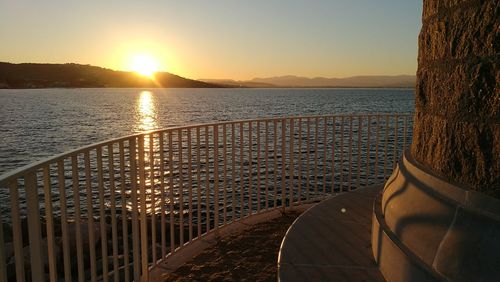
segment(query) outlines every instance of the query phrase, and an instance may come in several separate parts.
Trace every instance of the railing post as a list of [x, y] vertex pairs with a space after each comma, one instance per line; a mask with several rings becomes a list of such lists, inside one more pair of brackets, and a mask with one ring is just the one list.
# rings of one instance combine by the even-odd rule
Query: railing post
[[239, 130], [240, 142], [240, 164], [239, 162], [240, 168], [240, 219], [243, 219], [244, 215], [244, 184], [243, 180], [244, 172], [244, 137], [243, 130], [244, 132], [243, 122], [240, 122]]
[[248, 189], [248, 215], [251, 216], [253, 212], [252, 209], [252, 187], [253, 183], [252, 182], [253, 167], [252, 152], [253, 148], [252, 127], [252, 123], [250, 120], [248, 123], [248, 159], [249, 163], [248, 170], [248, 176], [249, 174], [248, 181], [249, 184]]
[[302, 202], [302, 187], [303, 183], [302, 178], [302, 118], [299, 117], [298, 120], [298, 156], [297, 160], [298, 164], [298, 202], [299, 206]]
[[353, 135], [353, 115], [349, 116], [349, 139], [348, 158], [349, 167], [348, 178], [349, 183], [348, 186], [348, 191], [352, 190], [352, 159]]
[[331, 172], [332, 176], [331, 185], [331, 194], [334, 194], [335, 192], [335, 170], [336, 156], [335, 152], [336, 148], [336, 119], [335, 115], [332, 119], [332, 162], [331, 160], [332, 165]]
[[369, 183], [370, 171], [370, 164], [371, 148], [370, 150], [371, 142], [371, 117], [369, 114], [367, 117], [367, 134], [366, 153], [366, 162], [365, 183], [365, 187], [368, 187]]
[[103, 273], [102, 278], [104, 282], [108, 282], [108, 264], [107, 241], [106, 226], [105, 217], [105, 213], [104, 208], [105, 210], [104, 181], [103, 171], [102, 156], [102, 147], [97, 147], [97, 156], [96, 163], [97, 161], [98, 184], [99, 206], [99, 216], [101, 243], [102, 265], [102, 269]]
[[257, 121], [257, 129], [256, 127], [257, 135], [256, 134], [257, 141], [256, 145], [257, 147], [257, 192], [256, 190], [257, 198], [257, 213], [260, 213], [261, 209], [261, 196], [260, 198], [261, 192], [261, 146], [260, 142], [261, 142], [260, 132], [261, 130], [260, 125], [260, 121]]
[[218, 231], [219, 225], [219, 184], [218, 165], [219, 167], [218, 160], [219, 160], [218, 155], [218, 125], [214, 125], [213, 130], [214, 155], [214, 193], [214, 229]]
[[174, 169], [173, 160], [173, 135], [172, 137], [173, 129], [168, 132], [168, 144], [169, 166], [169, 174], [170, 172], [169, 179], [169, 217], [170, 239], [170, 254], [173, 254], [175, 250], [175, 243], [174, 208], [174, 178], [173, 173]]
[[54, 225], [52, 205], [51, 188], [50, 173], [50, 169], [49, 165], [43, 166], [43, 182], [45, 206], [46, 225], [46, 229], [47, 237], [46, 236], [48, 250], [47, 255], [48, 262], [49, 266], [49, 273], [50, 281], [57, 281], [57, 271], [55, 249], [55, 244]]
[[223, 130], [222, 134], [223, 140], [222, 139], [223, 145], [223, 196], [223, 225], [226, 225], [227, 221], [227, 130], [226, 126], [228, 125], [224, 124], [222, 126]]
[[131, 194], [132, 206], [132, 238], [133, 259], [134, 281], [140, 281], [140, 273], [141, 269], [140, 260], [140, 251], [141, 253], [139, 242], [140, 244], [138, 217], [137, 187], [137, 158], [136, 137], [132, 137], [129, 142], [130, 171]]
[[289, 158], [290, 162], [289, 175], [290, 180], [289, 183], [289, 189], [290, 193], [289, 198], [290, 196], [289, 204], [291, 208], [293, 207], [292, 203], [294, 203], [294, 180], [293, 182], [294, 174], [294, 120], [292, 117], [290, 120], [290, 127], [289, 148]]
[[41, 230], [39, 207], [39, 201], [36, 174], [35, 172], [31, 172], [25, 175], [25, 188], [27, 205], [28, 221], [29, 246], [30, 254], [31, 275], [37, 279], [44, 280], [44, 269], [42, 257]]
[[189, 240], [190, 242], [193, 238], [193, 228], [192, 224], [193, 220], [193, 213], [192, 204], [193, 196], [192, 165], [192, 138], [191, 133], [192, 135], [191, 129], [187, 129], [187, 145], [188, 165], [187, 163], [188, 169], [188, 203], [188, 207], [189, 211], [188, 218], [189, 223], [188, 230], [189, 228], [188, 233]]
[[57, 166], [58, 184], [60, 196], [61, 223], [62, 241], [63, 256], [64, 278], [66, 282], [72, 280], [71, 270], [70, 253], [70, 247], [68, 231], [67, 207], [66, 196], [65, 175], [64, 160], [57, 161]]
[[141, 262], [142, 270], [141, 281], [149, 281], [148, 262], [148, 251], [147, 228], [147, 210], [146, 199], [145, 176], [145, 161], [144, 140], [145, 136], [139, 136], [139, 167], [140, 189], [140, 206], [141, 204], [140, 213], [140, 228], [141, 258]]
[[183, 150], [182, 129], [177, 130], [178, 150], [178, 162], [179, 178], [178, 177], [179, 192], [179, 244], [181, 248], [184, 244], [184, 218], [183, 213], [184, 215], [184, 209], [183, 180], [184, 175], [183, 174]]
[[16, 280], [20, 282], [25, 280], [24, 257], [23, 250], [23, 246], [22, 237], [23, 239], [22, 231], [21, 218], [19, 208], [19, 197], [17, 181], [14, 181], [8, 184], [9, 188], [11, 204], [12, 227], [13, 235], [13, 242], [15, 262]]
[[160, 226], [161, 242], [161, 254], [162, 260], [166, 255], [166, 231], [165, 224], [166, 226], [165, 211], [165, 207], [166, 203], [165, 198], [165, 167], [164, 162], [165, 164], [164, 155], [164, 134], [162, 131], [159, 135], [158, 144], [159, 142], [159, 158], [160, 180], [160, 190], [161, 194], [160, 203], [161, 207], [160, 208], [161, 215], [160, 216], [161, 228]]
[[361, 164], [362, 136], [362, 128], [363, 120], [362, 116], [359, 116], [358, 119], [358, 133], [357, 156], [357, 189], [361, 188], [360, 187], [361, 177], [360, 179], [361, 168]]
[[313, 120], [315, 120], [315, 124], [314, 153], [314, 198], [317, 198], [319, 193], [318, 192], [318, 153], [319, 133], [319, 118], [317, 117]]
[[344, 125], [345, 121], [344, 116], [341, 116], [340, 135], [341, 133], [340, 140], [340, 167], [339, 188], [339, 192], [343, 192], [344, 186], [344, 134]]
[[[128, 238], [129, 234], [128, 227], [128, 220], [127, 211], [126, 207], [121, 209], [122, 223], [123, 250], [124, 256], [124, 266], [125, 282], [130, 282], [130, 266]], [[119, 144], [120, 173], [121, 184], [120, 185], [121, 190], [121, 194], [122, 208], [127, 202], [126, 186], [125, 184], [126, 180], [125, 171], [125, 150], [124, 141], [120, 141]], [[129, 141], [129, 149], [130, 147], [130, 139]], [[131, 167], [129, 171], [132, 171]]]
[[282, 180], [281, 184], [282, 196], [282, 208], [283, 214], [286, 210], [286, 119], [282, 119], [282, 132], [281, 136], [282, 146], [281, 151], [282, 157], [282, 169], [281, 176]]
[[151, 202], [150, 208], [151, 212], [150, 216], [151, 224], [151, 243], [152, 263], [156, 265], [157, 259], [156, 242], [156, 223], [157, 225], [156, 216], [156, 198], [155, 193], [156, 195], [155, 189], [156, 191], [155, 182], [155, 169], [154, 146], [154, 134], [152, 133], [148, 135], [149, 146], [148, 144], [149, 154], [149, 173], [150, 185], [149, 183], [150, 191], [150, 204]]
[[3, 225], [3, 221], [4, 220], [0, 219], [0, 280], [3, 281], [7, 281], [7, 269], [6, 264], [5, 249], [4, 244]]
[[85, 280], [84, 273], [84, 264], [83, 257], [84, 253], [83, 248], [83, 241], [81, 229], [82, 223], [81, 217], [80, 194], [79, 176], [78, 167], [78, 158], [76, 154], [71, 157], [72, 175], [73, 196], [73, 200], [75, 207], [75, 216], [76, 244], [78, 279], [81, 282]]

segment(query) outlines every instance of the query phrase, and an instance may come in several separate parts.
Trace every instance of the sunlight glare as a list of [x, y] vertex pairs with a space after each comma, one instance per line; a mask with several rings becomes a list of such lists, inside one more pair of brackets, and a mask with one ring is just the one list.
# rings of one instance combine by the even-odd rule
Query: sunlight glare
[[157, 116], [156, 115], [156, 104], [153, 95], [152, 91], [142, 91], [137, 102], [137, 109], [136, 111], [138, 115], [137, 119], [136, 132], [139, 132], [152, 130], [157, 127], [156, 120]]
[[142, 54], [140, 55], [136, 55], [132, 60], [130, 68], [133, 71], [141, 75], [146, 76], [152, 78], [155, 72], [159, 71], [159, 65], [156, 59], [151, 56]]

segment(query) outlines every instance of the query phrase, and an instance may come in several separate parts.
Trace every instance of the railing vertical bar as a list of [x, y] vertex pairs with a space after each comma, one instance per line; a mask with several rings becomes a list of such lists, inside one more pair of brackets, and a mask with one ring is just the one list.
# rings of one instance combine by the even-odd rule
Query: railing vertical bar
[[323, 198], [326, 194], [326, 177], [327, 157], [327, 133], [328, 129], [327, 124], [328, 126], [327, 117], [322, 118], [324, 122], [323, 127], [324, 125], [323, 132], [323, 170], [322, 174], [323, 184]]
[[130, 175], [131, 191], [132, 213], [132, 242], [133, 260], [132, 258], [134, 277], [134, 281], [139, 281], [141, 273], [140, 257], [140, 242], [138, 214], [137, 183], [137, 159], [141, 157], [137, 155], [137, 141], [135, 136], [129, 140]]
[[67, 198], [65, 182], [65, 175], [64, 160], [58, 160], [57, 164], [58, 186], [60, 197], [61, 226], [62, 240], [63, 260], [64, 276], [65, 281], [72, 281], [70, 254], [70, 248], [68, 227], [67, 204]]
[[5, 241], [3, 228], [3, 224], [4, 223], [0, 222], [0, 281], [7, 281], [7, 261], [5, 253], [5, 248], [4, 241]]
[[118, 249], [118, 235], [116, 217], [116, 194], [115, 179], [114, 156], [114, 150], [113, 145], [111, 142], [108, 146], [108, 163], [109, 181], [110, 193], [111, 209], [112, 241], [113, 271], [114, 281], [117, 282], [119, 281], [119, 272]]
[[158, 137], [159, 149], [159, 157], [160, 191], [160, 222], [161, 250], [161, 256], [163, 259], [166, 255], [166, 231], [165, 224], [166, 226], [165, 209], [166, 202], [165, 195], [165, 171], [164, 140], [164, 132], [160, 132]]
[[169, 129], [168, 133], [168, 137], [169, 171], [170, 175], [169, 176], [169, 218], [170, 240], [170, 254], [173, 254], [175, 251], [175, 238], [174, 205], [174, 176], [173, 153], [173, 137], [172, 135], [173, 131]]
[[210, 146], [209, 141], [209, 127], [205, 125], [205, 142], [206, 146], [205, 150], [206, 154], [205, 153], [206, 173], [205, 183], [206, 203], [206, 232], [208, 233], [210, 230], [210, 166], [209, 155], [210, 149], [209, 151]]
[[404, 123], [403, 127], [404, 125], [403, 132], [403, 154], [406, 149], [407, 130], [407, 120], [408, 116], [405, 115], [404, 118]]
[[273, 196], [273, 208], [276, 208], [277, 206], [277, 168], [278, 170], [277, 161], [277, 120], [274, 120], [273, 128], [274, 132], [274, 137], [273, 135], [274, 141], [274, 148], [273, 152], [274, 156], [274, 172], [273, 170], [274, 177]]
[[257, 133], [256, 138], [256, 143], [257, 149], [256, 147], [257, 153], [257, 188], [256, 192], [257, 198], [257, 213], [260, 213], [261, 209], [261, 143], [260, 145], [261, 140], [259, 139], [261, 139], [260, 135], [261, 135], [260, 121], [257, 121], [256, 129]]
[[91, 281], [97, 281], [96, 272], [96, 250], [95, 248], [96, 244], [94, 234], [94, 224], [93, 211], [92, 194], [93, 196], [91, 180], [92, 181], [91, 175], [90, 160], [90, 154], [88, 150], [84, 152], [85, 180], [87, 200], [88, 230], [90, 251]]
[[269, 189], [269, 121], [266, 120], [265, 123], [265, 152], [265, 188], [264, 186], [265, 191], [264, 195], [265, 201], [265, 210], [267, 211], [269, 208], [269, 199], [268, 195]]
[[193, 219], [193, 197], [192, 164], [192, 131], [189, 127], [189, 129], [187, 129], [187, 146], [188, 162], [187, 167], [188, 165], [188, 212], [189, 210], [188, 218], [188, 222], [189, 228], [188, 232], [189, 238], [189, 242], [193, 240], [193, 223], [192, 225]]
[[344, 134], [345, 136], [344, 127], [345, 121], [344, 116], [341, 116], [341, 123], [340, 132], [341, 136], [340, 143], [340, 176], [339, 191], [342, 192], [344, 191]]
[[224, 124], [222, 125], [223, 133], [222, 131], [223, 143], [223, 193], [223, 225], [226, 225], [227, 221], [227, 130], [226, 126], [228, 125]]
[[145, 141], [146, 135], [142, 135], [139, 138], [138, 146], [139, 145], [138, 151], [139, 157], [139, 176], [140, 186], [139, 190], [140, 194], [140, 228], [141, 258], [142, 274], [141, 278], [145, 281], [149, 281], [148, 264], [148, 246], [147, 217], [147, 207], [145, 175], [145, 145]]
[[72, 172], [73, 201], [75, 211], [75, 219], [76, 239], [77, 259], [78, 281], [84, 281], [84, 270], [83, 251], [83, 247], [81, 225], [81, 217], [80, 196], [79, 181], [78, 162], [77, 155], [73, 155], [71, 158]]
[[394, 132], [394, 140], [393, 145], [394, 143], [393, 161], [393, 170], [396, 166], [397, 162], [399, 153], [398, 150], [398, 146], [399, 142], [398, 137], [398, 130], [399, 116], [396, 114], [394, 117], [395, 121]]
[[182, 138], [183, 134], [183, 130], [178, 128], [177, 132], [178, 152], [178, 179], [179, 189], [178, 187], [179, 193], [179, 233], [179, 245], [181, 248], [184, 244], [184, 188], [183, 181], [184, 177], [183, 152], [183, 142]]
[[[130, 270], [129, 263], [130, 265], [129, 252], [128, 236], [129, 238], [128, 228], [127, 201], [127, 188], [125, 184], [126, 180], [125, 171], [125, 158], [124, 141], [120, 141], [119, 144], [120, 169], [120, 175], [121, 201], [121, 205], [122, 227], [123, 247], [124, 261], [124, 265], [125, 281], [128, 282], [130, 281]], [[132, 168], [130, 164], [130, 169]]]
[[297, 158], [298, 166], [298, 205], [302, 204], [302, 122], [303, 124], [302, 118], [299, 118], [298, 121], [298, 160]]
[[389, 129], [389, 115], [386, 115], [385, 118], [385, 141], [384, 148], [385, 152], [384, 159], [384, 180], [386, 179], [387, 175], [387, 171], [388, 153], [388, 139], [389, 133], [388, 135]]
[[23, 243], [22, 239], [23, 237], [22, 232], [21, 217], [19, 209], [19, 196], [18, 189], [17, 180], [16, 180], [8, 184], [9, 188], [11, 204], [12, 225], [13, 237], [14, 256], [15, 260], [16, 280], [19, 282], [25, 281], [24, 260], [23, 247]]
[[358, 119], [358, 135], [357, 140], [358, 138], [357, 151], [357, 185], [356, 185], [358, 189], [360, 188], [361, 180], [360, 176], [361, 172], [361, 156], [362, 150], [361, 152], [362, 146], [362, 140], [363, 120], [362, 116], [359, 116]]
[[315, 135], [314, 154], [314, 183], [315, 181], [314, 188], [314, 197], [317, 197], [318, 195], [318, 153], [319, 133], [319, 119], [317, 116], [315, 119]]
[[252, 187], [253, 163], [252, 154], [253, 146], [252, 125], [252, 121], [248, 121], [248, 159], [249, 163], [248, 168], [248, 176], [249, 174], [248, 180], [249, 184], [248, 189], [248, 215], [251, 216], [253, 212], [252, 199]]
[[106, 224], [105, 219], [105, 215], [104, 211], [105, 207], [104, 202], [105, 202], [104, 193], [104, 182], [102, 156], [102, 147], [98, 147], [96, 150], [97, 152], [97, 156], [96, 163], [97, 161], [98, 184], [99, 206], [99, 217], [100, 229], [101, 243], [102, 265], [102, 269], [103, 273], [102, 277], [103, 281], [108, 281], [108, 264], [107, 243]]
[[282, 211], [285, 212], [286, 210], [286, 119], [282, 119], [281, 122], [281, 171], [281, 181], [281, 201]]
[[39, 210], [39, 202], [37, 182], [37, 177], [35, 172], [25, 174], [25, 187], [28, 218], [28, 227], [31, 273], [32, 277], [36, 277], [43, 281], [44, 279], [44, 269], [42, 257], [41, 232], [41, 228]]
[[55, 253], [55, 249], [54, 222], [53, 217], [52, 196], [50, 174], [50, 168], [48, 164], [43, 167], [43, 186], [44, 192], [46, 224], [47, 244], [48, 249], [47, 256], [48, 263], [49, 267], [49, 278], [51, 282], [57, 281], [57, 268], [55, 259], [56, 257]]
[[376, 124], [376, 145], [375, 160], [374, 175], [376, 180], [378, 180], [379, 176], [379, 150], [380, 132], [380, 115], [377, 115]]
[[310, 194], [310, 147], [310, 119], [311, 118], [307, 117], [306, 122], [307, 122], [307, 126], [306, 131], [307, 129], [306, 140], [307, 140], [306, 147], [306, 194], [306, 200], [309, 200]]
[[241, 220], [244, 216], [244, 180], [243, 182], [244, 176], [244, 138], [243, 131], [244, 127], [243, 126], [243, 121], [238, 124], [240, 125], [240, 129], [239, 133], [240, 137], [240, 218]]
[[295, 122], [293, 118], [290, 118], [290, 125], [289, 146], [289, 158], [290, 162], [289, 175], [289, 198], [290, 196], [289, 202], [289, 206], [292, 206], [292, 203], [294, 203], [294, 151], [294, 124]]
[[206, 196], [205, 200], [206, 208], [205, 206], [207, 221], [206, 223], [207, 227], [207, 234], [209, 230], [210, 232], [210, 142], [208, 138], [208, 134], [209, 128], [208, 126], [205, 126], [205, 145], [206, 143], [205, 152], [205, 161], [206, 167], [205, 172], [206, 170], [205, 177], [205, 192]]
[[214, 125], [213, 128], [213, 142], [214, 150], [213, 148], [214, 176], [214, 229], [218, 231], [219, 225], [219, 174], [218, 176], [219, 170], [219, 166], [218, 145], [219, 147], [218, 134], [218, 125]]
[[367, 118], [367, 134], [366, 153], [366, 165], [365, 182], [365, 186], [368, 186], [369, 184], [370, 173], [370, 169], [371, 145], [371, 115], [368, 115]]
[[196, 156], [197, 168], [197, 172], [196, 170], [197, 178], [197, 236], [198, 240], [200, 238], [202, 233], [201, 208], [201, 203], [202, 199], [201, 194], [201, 147], [200, 126], [196, 127], [196, 150], [197, 158]]
[[332, 149], [331, 166], [332, 164], [331, 171], [331, 194], [335, 193], [335, 170], [336, 156], [335, 152], [336, 146], [335, 147], [336, 141], [336, 118], [334, 115], [332, 118]]
[[[156, 244], [157, 240], [156, 235], [156, 228], [157, 224], [156, 217], [156, 197], [155, 174], [155, 169], [154, 146], [154, 137], [155, 139], [154, 133], [151, 133], [148, 139], [149, 143], [148, 147], [149, 151], [149, 171], [150, 183], [149, 187], [150, 195], [150, 206], [151, 216], [150, 214], [151, 220], [151, 251], [152, 255], [151, 258], [154, 265], [157, 261], [157, 255]], [[144, 212], [148, 213], [147, 210]]]
[[352, 190], [352, 159], [353, 135], [353, 116], [349, 116], [349, 139], [348, 158], [349, 167], [348, 176], [348, 189], [349, 191]]
[[231, 166], [232, 166], [231, 170], [232, 176], [231, 175], [232, 180], [231, 189], [231, 207], [232, 214], [231, 221], [234, 222], [236, 218], [236, 196], [235, 192], [236, 186], [236, 150], [235, 133], [236, 135], [235, 129], [235, 125], [233, 122], [231, 125]]

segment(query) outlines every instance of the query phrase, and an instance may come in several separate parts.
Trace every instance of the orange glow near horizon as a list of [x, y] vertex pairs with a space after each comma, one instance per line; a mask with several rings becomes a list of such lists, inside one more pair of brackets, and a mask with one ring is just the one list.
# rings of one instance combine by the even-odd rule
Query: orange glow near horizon
[[146, 54], [139, 54], [132, 57], [130, 64], [129, 69], [141, 75], [146, 76], [150, 78], [154, 78], [154, 73], [160, 70], [160, 67], [158, 62], [153, 56]]

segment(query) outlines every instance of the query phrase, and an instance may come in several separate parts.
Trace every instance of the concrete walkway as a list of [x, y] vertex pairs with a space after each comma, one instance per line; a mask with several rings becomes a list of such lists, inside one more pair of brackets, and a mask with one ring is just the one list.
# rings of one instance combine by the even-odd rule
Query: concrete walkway
[[345, 193], [324, 201], [310, 209], [299, 217], [289, 229], [282, 242], [278, 260], [278, 277], [280, 281], [384, 281], [383, 277], [379, 271], [373, 258], [371, 247], [371, 236], [372, 212], [374, 197], [380, 192], [381, 186], [365, 188]]

